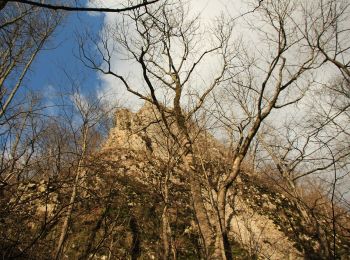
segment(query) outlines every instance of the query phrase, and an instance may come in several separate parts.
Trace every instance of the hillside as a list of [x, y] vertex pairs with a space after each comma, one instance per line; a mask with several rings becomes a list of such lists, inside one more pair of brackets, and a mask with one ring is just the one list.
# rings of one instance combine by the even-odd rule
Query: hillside
[[[161, 132], [161, 124], [152, 124], [157, 118], [157, 114], [152, 112], [152, 107], [145, 106], [137, 114], [124, 109], [116, 112], [116, 123], [102, 149], [86, 161], [84, 167], [84, 175], [79, 181], [78, 198], [71, 217], [71, 224], [65, 243], [65, 259], [162, 259], [164, 255], [164, 227], [168, 228], [171, 256], [178, 259], [200, 259], [201, 240], [193, 211], [187, 173], [183, 169], [181, 159], [172, 162], [166, 154], [165, 144], [167, 139]], [[229, 231], [228, 238], [234, 259], [326, 259], [327, 249], [331, 245], [332, 230], [327, 213], [318, 207], [311, 209], [283, 190], [261, 174], [244, 169], [240, 176], [230, 189], [226, 207], [227, 215], [226, 221]], [[52, 259], [50, 254], [43, 252], [53, 252], [55, 236], [58, 229], [63, 210], [69, 204], [70, 184], [47, 179], [22, 183], [17, 187], [10, 187], [3, 196], [3, 200], [9, 199], [9, 203], [1, 209], [1, 251], [4, 259]], [[224, 147], [208, 134], [200, 133], [197, 138], [204, 147], [198, 148], [207, 151], [201, 162], [210, 176], [211, 182], [215, 182], [215, 175], [225, 173], [230, 167], [224, 157]], [[338, 233], [336, 243], [339, 259], [347, 259], [350, 246], [348, 234], [349, 230], [348, 215], [343, 216], [344, 231]], [[211, 196], [216, 196], [214, 188], [202, 190], [211, 222], [216, 217]], [[36, 235], [41, 242], [35, 245], [29, 244]], [[25, 254], [21, 253], [24, 247], [28, 247]], [[56, 231], [50, 233], [45, 231], [52, 229]]]

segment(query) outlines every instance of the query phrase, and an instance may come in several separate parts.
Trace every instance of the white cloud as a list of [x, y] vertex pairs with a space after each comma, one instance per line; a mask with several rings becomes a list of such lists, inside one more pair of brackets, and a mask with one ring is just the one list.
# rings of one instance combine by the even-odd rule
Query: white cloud
[[45, 106], [47, 114], [53, 116], [51, 115], [55, 115], [57, 112], [57, 107], [55, 103], [56, 93], [57, 91], [53, 85], [47, 85], [43, 90], [43, 92], [42, 92], [45, 102]]
[[[232, 1], [224, 0], [217, 1], [209, 0], [204, 1], [202, 0], [193, 0], [189, 2], [190, 7], [189, 8], [190, 15], [196, 16], [195, 15], [200, 14], [200, 18], [202, 26], [207, 27], [210, 22], [221, 13], [240, 13], [237, 10], [237, 2], [233, 6]], [[121, 104], [133, 109], [137, 109], [142, 103], [139, 99], [132, 94], [128, 92], [118, 79], [111, 76], [99, 74], [99, 76], [102, 83], [98, 90], [98, 96], [110, 96], [109, 100], [119, 100]], [[135, 89], [142, 89], [141, 79], [137, 78], [140, 73], [135, 73], [135, 71], [139, 71], [137, 64], [122, 60], [116, 54], [112, 60], [113, 68], [117, 70], [119, 74], [126, 75], [131, 80], [132, 84]], [[88, 5], [91, 6], [105, 7], [112, 8], [121, 7], [125, 1], [105, 0], [106, 1], [96, 0], [90, 0]], [[106, 13], [104, 16], [104, 27], [110, 26], [113, 28], [120, 20], [121, 15], [116, 13]], [[213, 74], [217, 67], [213, 65], [214, 66], [206, 66], [205, 70], [208, 70], [198, 79], [203, 82], [208, 80], [207, 76]]]

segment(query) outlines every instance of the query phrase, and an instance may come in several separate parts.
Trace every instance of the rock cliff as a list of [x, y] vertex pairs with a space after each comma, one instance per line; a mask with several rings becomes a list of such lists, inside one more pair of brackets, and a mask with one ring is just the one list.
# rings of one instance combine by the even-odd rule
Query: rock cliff
[[[227, 221], [230, 227], [229, 237], [238, 244], [241, 249], [251, 256], [255, 256], [261, 259], [304, 259], [305, 255], [317, 250], [319, 246], [318, 241], [311, 238], [309, 233], [305, 231], [303, 220], [301, 214], [293, 201], [270, 187], [262, 185], [260, 180], [256, 178], [256, 174], [244, 172], [232, 189], [227, 209]], [[159, 166], [165, 163], [167, 156], [166, 143], [168, 139], [164, 134], [158, 113], [150, 106], [146, 106], [136, 113], [121, 108], [116, 114], [116, 125], [111, 131], [109, 137], [102, 150], [108, 160], [114, 160], [121, 149], [135, 154], [136, 155], [130, 162], [125, 154], [117, 159], [126, 166], [123, 171], [133, 176], [143, 183], [149, 182], [152, 178], [157, 179], [150, 182], [154, 185], [164, 177], [159, 171]], [[210, 157], [220, 161], [220, 150], [225, 148], [208, 133], [201, 133], [198, 138], [206, 141], [206, 149], [217, 156]], [[186, 185], [186, 173], [181, 172], [181, 164], [176, 166], [171, 182], [184, 190], [188, 189]], [[196, 228], [188, 226], [186, 233]], [[158, 165], [152, 169], [153, 164]], [[225, 164], [224, 159], [221, 163]]]
[[[172, 255], [178, 259], [201, 259], [201, 240], [192, 206], [188, 175], [183, 169], [177, 146], [168, 135], [159, 115], [152, 106], [145, 106], [135, 113], [125, 109], [117, 110], [115, 118], [115, 124], [101, 150], [84, 160], [84, 174], [79, 181], [78, 193], [65, 246], [65, 259], [163, 259], [164, 217], [167, 213], [167, 230], [171, 244]], [[349, 227], [347, 212], [340, 215], [345, 231], [334, 234], [331, 221], [324, 210], [317, 207], [309, 208], [260, 174], [245, 167], [234, 184], [229, 190], [226, 208], [226, 221], [229, 232], [228, 236], [234, 259], [327, 259], [327, 250], [335, 245], [338, 259], [349, 259], [350, 246], [348, 233]], [[12, 241], [15, 234], [17, 241], [28, 241], [26, 254], [34, 259], [50, 259], [50, 254], [46, 255], [41, 252], [50, 252], [54, 248], [62, 217], [69, 202], [74, 176], [67, 167], [67, 180], [31, 180], [10, 189], [4, 197], [12, 197], [6, 207], [0, 210], [2, 236], [7, 242], [0, 244], [0, 248], [9, 259], [22, 252], [22, 248], [14, 246]], [[205, 171], [209, 187], [203, 182], [203, 192], [209, 219], [214, 228], [215, 208], [210, 198], [216, 196], [215, 185], [218, 176], [230, 170], [230, 164], [225, 157], [227, 153], [225, 146], [194, 123], [191, 134], [195, 144], [196, 152]], [[178, 133], [169, 116], [169, 124], [174, 135]], [[322, 198], [322, 208], [329, 204], [328, 198]], [[41, 240], [35, 247], [32, 243], [33, 237]], [[9, 218], [10, 213], [15, 217]]]

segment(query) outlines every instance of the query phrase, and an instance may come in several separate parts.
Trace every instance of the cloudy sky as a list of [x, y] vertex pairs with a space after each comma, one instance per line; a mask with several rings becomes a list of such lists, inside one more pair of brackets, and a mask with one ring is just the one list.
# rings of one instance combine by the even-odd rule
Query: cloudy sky
[[[96, 73], [96, 71], [86, 68], [78, 58], [79, 55], [77, 39], [77, 35], [87, 29], [97, 34], [101, 31], [103, 27], [109, 24], [113, 24], [120, 14], [110, 13], [103, 14], [89, 13], [71, 13], [63, 25], [59, 28], [54, 37], [51, 44], [48, 45], [48, 50], [41, 52], [32, 69], [31, 75], [26, 87], [30, 89], [40, 90], [47, 97], [52, 98], [53, 90], [62, 91], [63, 87], [67, 92], [71, 83], [69, 77], [81, 83], [81, 88], [85, 95], [109, 96], [111, 100], [118, 100], [123, 105], [136, 109], [141, 103], [133, 95], [128, 93], [118, 80], [114, 78]], [[232, 17], [237, 17], [254, 7], [242, 3], [242, 1], [220, 0], [189, 0], [190, 12], [194, 15], [199, 13], [201, 21], [204, 26], [211, 23], [212, 19], [223, 13]], [[87, 6], [95, 6], [115, 8], [121, 7], [122, 0], [118, 1], [114, 0], [88, 0]], [[118, 71], [128, 75], [134, 71], [132, 65], [115, 57], [114, 64]], [[247, 17], [243, 17], [238, 21], [240, 25], [235, 27], [242, 31], [242, 24]], [[248, 32], [244, 37], [251, 37]], [[257, 0], [255, 4], [253, 0], [249, 2], [257, 5]]]
[[[71, 13], [63, 25], [56, 31], [55, 36], [52, 41], [48, 46], [46, 51], [41, 52], [34, 65], [31, 72], [30, 79], [25, 86], [29, 89], [40, 90], [45, 95], [52, 98], [55, 88], [58, 92], [65, 88], [69, 92], [70, 81], [67, 76], [68, 75], [83, 83], [82, 90], [87, 95], [108, 95], [113, 99], [120, 99], [122, 104], [127, 106], [136, 101], [135, 98], [126, 92], [119, 82], [109, 77], [101, 75], [83, 66], [82, 62], [78, 59], [77, 33], [81, 32], [87, 28], [95, 33], [101, 30], [103, 26], [114, 22], [119, 14], [109, 13], [105, 14], [87, 13]], [[208, 23], [223, 12], [234, 17], [246, 11], [239, 1], [219, 0], [190, 0], [190, 10], [192, 14], [200, 13], [200, 18], [204, 24]], [[121, 7], [119, 3], [124, 1], [108, 0], [91, 0], [87, 4], [88, 6]], [[115, 61], [120, 70], [129, 70], [129, 65], [119, 61]]]

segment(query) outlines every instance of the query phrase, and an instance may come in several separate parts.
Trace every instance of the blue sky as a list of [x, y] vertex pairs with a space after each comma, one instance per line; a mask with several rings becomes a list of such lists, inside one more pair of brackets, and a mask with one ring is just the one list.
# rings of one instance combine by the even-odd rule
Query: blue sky
[[103, 15], [96, 16], [92, 16], [86, 13], [70, 13], [61, 26], [57, 29], [49, 42], [46, 46], [46, 50], [40, 52], [31, 68], [31, 71], [27, 78], [28, 80], [24, 86], [25, 88], [41, 92], [45, 95], [50, 95], [55, 90], [59, 91], [59, 89], [68, 87], [69, 83], [65, 71], [69, 74], [75, 76], [77, 80], [83, 81], [82, 89], [85, 94], [95, 92], [95, 90], [100, 84], [96, 71], [86, 68], [78, 58], [78, 53], [77, 32], [80, 32], [86, 28], [88, 28], [93, 31], [98, 32], [101, 28], [103, 20]]

